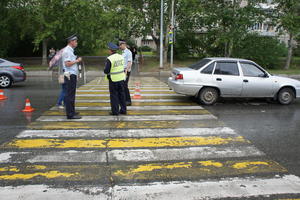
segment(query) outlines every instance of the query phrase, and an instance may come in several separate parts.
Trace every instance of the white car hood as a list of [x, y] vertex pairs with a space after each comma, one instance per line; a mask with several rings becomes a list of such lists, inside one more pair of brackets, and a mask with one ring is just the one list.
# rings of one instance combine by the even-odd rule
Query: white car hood
[[296, 86], [296, 87], [300, 87], [300, 81], [298, 80], [286, 77], [279, 76], [275, 75], [271, 76], [277, 81], [280, 83], [284, 84], [285, 83], [292, 84]]

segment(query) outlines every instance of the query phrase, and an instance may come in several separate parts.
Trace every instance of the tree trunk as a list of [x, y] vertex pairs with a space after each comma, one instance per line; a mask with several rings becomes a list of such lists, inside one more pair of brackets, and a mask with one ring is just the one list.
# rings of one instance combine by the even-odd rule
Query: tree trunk
[[285, 66], [284, 69], [287, 70], [291, 67], [290, 66], [293, 54], [293, 34], [290, 33], [289, 35], [288, 48], [288, 53]]
[[228, 49], [228, 56], [226, 57], [231, 57], [232, 55], [232, 54], [234, 43], [233, 39], [232, 38], [229, 40]]
[[160, 55], [160, 42], [159, 38], [158, 38], [152, 33], [151, 35], [155, 43], [156, 47], [156, 58], [159, 59]]
[[42, 42], [43, 53], [42, 60], [42, 65], [45, 66], [47, 65], [47, 39], [44, 39]]

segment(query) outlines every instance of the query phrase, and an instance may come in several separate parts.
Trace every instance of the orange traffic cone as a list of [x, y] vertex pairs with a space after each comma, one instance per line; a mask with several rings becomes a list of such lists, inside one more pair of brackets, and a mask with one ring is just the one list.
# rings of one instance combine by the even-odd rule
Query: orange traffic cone
[[6, 100], [7, 98], [4, 94], [3, 90], [0, 90], [0, 100]]
[[31, 107], [30, 101], [27, 97], [26, 102], [26, 104], [24, 110], [21, 111], [25, 112], [33, 112], [35, 109]]
[[134, 99], [141, 99], [142, 98], [141, 93], [140, 87], [140, 83], [136, 83], [135, 92], [133, 98]]

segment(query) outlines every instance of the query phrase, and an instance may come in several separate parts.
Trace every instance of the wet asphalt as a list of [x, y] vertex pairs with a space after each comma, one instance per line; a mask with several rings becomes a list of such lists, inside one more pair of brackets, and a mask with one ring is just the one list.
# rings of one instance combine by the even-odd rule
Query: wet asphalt
[[[271, 159], [278, 162], [283, 166], [288, 169], [289, 173], [300, 176], [300, 135], [299, 131], [300, 125], [300, 101], [298, 100], [290, 106], [283, 106], [276, 103], [270, 103], [265, 100], [249, 99], [244, 100], [238, 99], [221, 99], [216, 105], [204, 107], [216, 116], [228, 126], [233, 129], [239, 134], [250, 140], [252, 144], [262, 151]], [[26, 125], [33, 121], [56, 104], [57, 99], [60, 87], [55, 76], [51, 77], [28, 77], [26, 82], [17, 84], [8, 89], [4, 90], [8, 100], [0, 102], [0, 144], [9, 141], [22, 131], [26, 129]], [[31, 104], [36, 110], [32, 115], [27, 115], [20, 111], [25, 107], [25, 98], [30, 98]], [[97, 77], [88, 77], [89, 81]], [[166, 80], [166, 77], [160, 77], [161, 80]], [[82, 85], [82, 81], [77, 84]]]

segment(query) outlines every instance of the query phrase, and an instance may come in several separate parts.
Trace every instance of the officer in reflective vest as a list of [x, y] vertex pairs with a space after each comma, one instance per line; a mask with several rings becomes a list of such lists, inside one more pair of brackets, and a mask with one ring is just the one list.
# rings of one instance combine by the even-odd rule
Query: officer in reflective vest
[[111, 110], [110, 115], [128, 114], [127, 113], [125, 91], [125, 78], [126, 78], [124, 70], [124, 57], [116, 52], [119, 48], [116, 44], [112, 43], [109, 43], [108, 45], [110, 56], [107, 58], [105, 66], [104, 73], [106, 74], [109, 81], [110, 100], [111, 104]]

